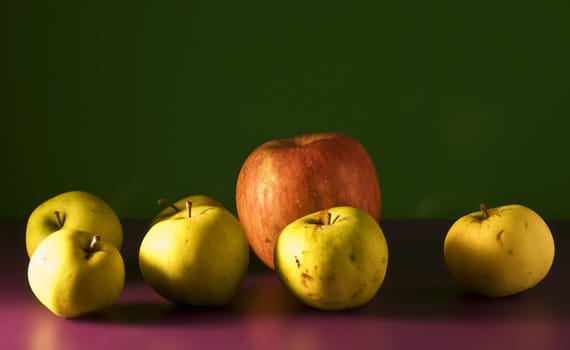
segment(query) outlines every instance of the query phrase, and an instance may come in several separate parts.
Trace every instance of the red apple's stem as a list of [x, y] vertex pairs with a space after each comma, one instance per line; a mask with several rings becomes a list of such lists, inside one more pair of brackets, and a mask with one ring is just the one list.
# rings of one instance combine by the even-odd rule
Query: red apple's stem
[[158, 199], [157, 203], [162, 206], [169, 207], [173, 208], [177, 213], [180, 209], [170, 202], [164, 199], [160, 198], [161, 199]]
[[60, 228], [63, 227], [64, 221], [60, 212], [59, 211], [55, 211], [54, 214], [56, 218], [56, 221], [58, 225]]
[[489, 213], [487, 207], [486, 208], [485, 204], [480, 204], [479, 209], [480, 207], [481, 212], [482, 212], [485, 219], [489, 218]]
[[98, 235], [94, 235], [91, 240], [90, 244], [89, 245], [89, 249], [90, 251], [94, 251], [95, 245], [100, 241], [101, 237]]
[[188, 218], [191, 218], [192, 214], [191, 216], [192, 203], [191, 201], [187, 201], [186, 203], [187, 215]]

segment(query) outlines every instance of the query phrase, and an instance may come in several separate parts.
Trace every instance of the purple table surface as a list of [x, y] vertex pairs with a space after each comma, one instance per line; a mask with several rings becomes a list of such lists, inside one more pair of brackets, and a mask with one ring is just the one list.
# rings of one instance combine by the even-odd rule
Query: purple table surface
[[122, 250], [127, 266], [127, 280], [124, 291], [115, 306], [87, 318], [68, 320], [59, 318], [51, 313], [36, 300], [27, 283], [26, 272], [28, 259], [25, 250], [25, 222], [16, 220], [0, 221], [3, 243], [0, 247], [2, 282], [0, 290], [0, 349], [156, 349], [222, 348], [228, 349], [390, 349], [426, 348], [453, 349], [557, 349], [570, 348], [570, 257], [568, 253], [570, 221], [548, 221], [554, 235], [557, 250], [554, 264], [549, 274], [540, 284], [525, 292], [505, 298], [491, 299], [470, 294], [457, 287], [446, 272], [442, 255], [443, 239], [450, 225], [450, 221], [383, 221], [382, 226], [389, 244], [390, 254], [387, 276], [379, 292], [371, 302], [355, 310], [327, 312], [305, 306], [288, 293], [274, 273], [262, 265], [253, 254], [248, 275], [236, 296], [229, 304], [221, 307], [186, 307], [175, 305], [161, 298], [141, 279], [136, 260], [139, 244], [145, 232], [147, 223], [142, 221], [124, 221], [125, 245]]

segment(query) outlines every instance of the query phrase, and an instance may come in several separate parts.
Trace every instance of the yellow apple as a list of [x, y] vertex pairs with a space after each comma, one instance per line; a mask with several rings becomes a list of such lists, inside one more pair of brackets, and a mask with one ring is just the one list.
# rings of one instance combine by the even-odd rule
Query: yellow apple
[[144, 280], [159, 294], [165, 298], [177, 303], [196, 305], [219, 305], [227, 303], [236, 293], [246, 275], [249, 262], [249, 245], [241, 224], [234, 215], [226, 209], [215, 206], [195, 206], [188, 202], [186, 210], [176, 214], [151, 226], [140, 244], [139, 253], [139, 267]]
[[554, 260], [555, 244], [550, 230], [545, 221], [534, 211], [522, 205], [512, 204], [489, 209], [482, 205], [479, 211], [468, 214], [457, 219], [449, 229], [445, 237], [443, 249], [445, 264], [452, 278], [466, 289], [485, 296], [498, 297], [519, 293], [536, 285], [548, 274]]
[[120, 250], [123, 242], [123, 232], [121, 223], [115, 212], [109, 205], [96, 195], [83, 191], [68, 191], [50, 198], [42, 203], [34, 209], [28, 219], [26, 227], [26, 247], [29, 258], [40, 242], [51, 234], [63, 228], [93, 233], [101, 236], [106, 241]]
[[338, 310], [359, 307], [367, 303], [375, 296], [382, 284], [387, 270], [388, 258], [388, 246], [383, 232], [378, 223], [372, 216], [362, 209], [346, 206], [340, 206], [317, 212], [304, 216], [287, 225], [279, 235], [275, 249], [274, 263], [276, 272], [283, 283], [299, 300], [315, 308], [326, 310]]
[[193, 206], [200, 206], [205, 205], [210, 206], [214, 206], [224, 208], [223, 204], [217, 200], [209, 196], [203, 195], [190, 195], [175, 202], [171, 203], [164, 199], [159, 199], [158, 204], [165, 207], [162, 211], [153, 218], [150, 224], [151, 227], [158, 222], [167, 219], [172, 216], [182, 211], [186, 211], [186, 203], [191, 202]]
[[28, 267], [28, 282], [34, 294], [41, 303], [56, 315], [65, 318], [75, 318], [93, 312], [101, 310], [113, 304], [120, 295], [124, 287], [125, 275], [124, 263], [121, 255], [114, 245], [107, 242], [101, 236], [81, 231], [63, 228], [46, 237], [37, 247], [30, 259]]

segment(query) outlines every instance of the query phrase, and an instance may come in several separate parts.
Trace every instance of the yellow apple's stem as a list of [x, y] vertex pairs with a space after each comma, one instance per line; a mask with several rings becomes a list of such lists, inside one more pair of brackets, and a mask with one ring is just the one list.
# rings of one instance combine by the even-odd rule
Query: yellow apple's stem
[[187, 215], [188, 218], [191, 218], [192, 214], [191, 216], [192, 203], [191, 201], [187, 201], [186, 203]]
[[60, 228], [63, 227], [64, 221], [62, 217], [60, 212], [59, 211], [55, 211], [54, 214], [56, 218], [57, 223]]
[[164, 199], [161, 198], [157, 200], [158, 205], [173, 208], [177, 213], [180, 209], [170, 202]]
[[482, 212], [485, 219], [489, 218], [489, 213], [487, 207], [486, 208], [485, 204], [480, 204], [479, 209], [480, 207], [481, 212]]
[[97, 242], [100, 241], [101, 237], [98, 235], [94, 235], [91, 240], [90, 244], [89, 245], [89, 250], [92, 251], [93, 251]]
[[335, 224], [338, 219], [339, 219], [340, 215], [338, 215], [332, 220], [331, 224]]

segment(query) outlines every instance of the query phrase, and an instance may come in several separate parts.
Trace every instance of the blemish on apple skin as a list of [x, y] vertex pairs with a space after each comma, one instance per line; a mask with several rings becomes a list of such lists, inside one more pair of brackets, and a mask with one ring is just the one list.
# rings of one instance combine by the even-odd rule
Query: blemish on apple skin
[[514, 256], [514, 253], [512, 249], [509, 249], [508, 252], [508, 254], [512, 256], [513, 254]]
[[375, 276], [373, 282], [375, 285], [377, 281], [378, 281], [379, 277], [382, 273], [381, 270], [377, 269], [379, 270], [376, 270]]
[[301, 275], [302, 279], [302, 281], [301, 281], [304, 287], [308, 287], [308, 281], [312, 281], [313, 279], [314, 278], [310, 275], [306, 273], [302, 273]]
[[504, 231], [502, 228], [497, 234], [496, 238], [500, 243], [502, 246], [502, 236], [504, 232]]
[[299, 267], [300, 269], [300, 262], [297, 256], [295, 256], [295, 261], [298, 269]]
[[351, 252], [349, 256], [349, 258], [351, 262], [355, 262], [356, 258], [356, 254], [353, 252]]
[[364, 289], [363, 291], [363, 288], [360, 289], [352, 294], [351, 297], [351, 298], [355, 298], [362, 293], [363, 293]]
[[332, 281], [332, 282], [336, 281], [336, 275], [333, 273], [326, 276], [321, 276], [318, 278], [322, 281]]

